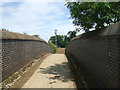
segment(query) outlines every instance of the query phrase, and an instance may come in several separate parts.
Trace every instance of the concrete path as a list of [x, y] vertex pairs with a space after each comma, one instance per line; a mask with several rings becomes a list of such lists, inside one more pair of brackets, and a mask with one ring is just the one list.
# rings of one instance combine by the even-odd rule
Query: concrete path
[[70, 69], [68, 63], [66, 56], [63, 54], [53, 54], [49, 56], [48, 56], [39, 67], [31, 77], [22, 88], [76, 88], [76, 86], [74, 82], [74, 78], [73, 80]]

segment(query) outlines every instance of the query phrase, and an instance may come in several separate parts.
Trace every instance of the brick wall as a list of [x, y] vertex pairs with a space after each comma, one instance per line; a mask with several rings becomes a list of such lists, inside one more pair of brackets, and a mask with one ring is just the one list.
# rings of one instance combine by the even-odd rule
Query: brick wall
[[76, 72], [73, 73], [76, 73], [78, 80], [78, 88], [79, 86], [79, 80], [80, 76], [78, 76], [79, 70], [80, 67], [84, 68], [84, 69], [96, 83], [97, 83], [98, 87], [104, 87], [113, 88], [120, 87], [119, 79], [120, 77], [120, 67], [119, 69], [120, 63], [120, 58], [119, 60], [120, 52], [119, 54], [120, 48], [120, 24], [118, 23], [114, 25], [112, 25], [102, 30], [94, 31], [88, 33], [83, 35], [79, 36], [71, 41], [68, 46], [66, 50], [66, 55], [71, 64], [72, 67], [76, 67]]
[[[24, 66], [24, 65], [40, 56], [44, 53], [51, 53], [53, 52], [51, 48], [44, 40], [35, 38], [36, 37], [32, 37], [27, 35], [27, 39], [26, 37], [20, 37], [22, 36], [26, 36], [24, 35], [19, 35], [19, 38], [21, 39], [17, 39], [13, 38], [15, 39], [10, 38], [11, 36], [12, 38], [13, 34], [8, 38], [6, 36], [5, 38], [5, 33], [9, 33], [8, 32], [4, 32], [2, 40], [2, 80], [4, 80], [17, 71]], [[17, 34], [15, 33], [14, 33], [15, 36]], [[6, 38], [8, 39], [5, 39]]]

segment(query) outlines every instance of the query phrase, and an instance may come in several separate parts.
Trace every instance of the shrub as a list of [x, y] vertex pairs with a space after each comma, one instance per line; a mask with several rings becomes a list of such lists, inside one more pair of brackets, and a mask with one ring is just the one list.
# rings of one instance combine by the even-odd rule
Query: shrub
[[49, 42], [49, 44], [53, 50], [54, 52], [55, 54], [56, 52], [57, 46], [54, 44]]

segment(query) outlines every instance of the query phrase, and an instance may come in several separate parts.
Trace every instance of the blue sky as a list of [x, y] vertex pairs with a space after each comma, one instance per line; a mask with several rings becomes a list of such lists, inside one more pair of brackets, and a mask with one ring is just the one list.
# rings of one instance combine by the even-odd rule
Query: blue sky
[[60, 2], [50, 2], [47, 0], [43, 1], [45, 2], [30, 2], [26, 1], [18, 2], [11, 1], [13, 2], [6, 2], [2, 3], [2, 7], [1, 6], [0, 8], [2, 8], [2, 27], [1, 25], [0, 27], [9, 29], [10, 31], [22, 33], [25, 32], [31, 35], [35, 34], [39, 34], [41, 38], [45, 39], [47, 41], [49, 40], [50, 36], [54, 35], [54, 30], [56, 29], [58, 30], [58, 34], [63, 35], [61, 34], [66, 35], [68, 31], [76, 29], [74, 28], [76, 27], [72, 24], [72, 20], [68, 18], [70, 18], [70, 14], [68, 9], [64, 6], [65, 2], [64, 1]]

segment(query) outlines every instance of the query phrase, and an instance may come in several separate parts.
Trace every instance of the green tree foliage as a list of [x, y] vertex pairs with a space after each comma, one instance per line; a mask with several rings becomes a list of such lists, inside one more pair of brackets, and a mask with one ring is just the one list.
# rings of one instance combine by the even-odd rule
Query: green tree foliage
[[28, 35], [28, 33], [24, 32], [23, 33], [24, 35]]
[[[67, 35], [57, 35], [57, 47], [59, 47], [64, 48], [67, 44], [68, 42]], [[49, 42], [55, 44], [55, 36], [51, 36], [49, 40]]]
[[32, 36], [39, 37], [39, 36], [40, 35], [36, 34]]
[[79, 26], [81, 26], [86, 32], [90, 30], [88, 29], [94, 28], [98, 29], [100, 28], [104, 28], [106, 24], [108, 26], [113, 23], [120, 22], [120, 2], [68, 2], [64, 5], [66, 5], [70, 12], [71, 16], [71, 17], [73, 20], [73, 24]]
[[7, 29], [3, 28], [0, 30], [5, 31], [10, 31]]
[[[74, 30], [76, 31], [69, 31], [67, 35], [57, 35], [57, 47], [59, 47], [63, 48], [67, 46], [69, 41], [75, 37], [76, 37], [76, 35], [78, 31]], [[55, 44], [55, 36], [51, 36], [48, 42], [51, 43]]]
[[67, 33], [69, 41], [75, 37], [76, 37], [77, 31], [75, 29], [74, 31], [70, 31]]

